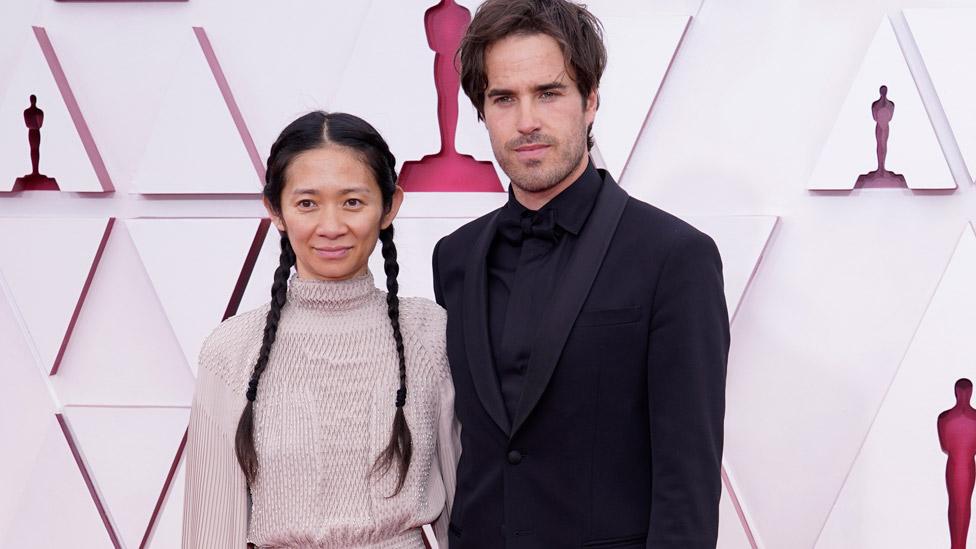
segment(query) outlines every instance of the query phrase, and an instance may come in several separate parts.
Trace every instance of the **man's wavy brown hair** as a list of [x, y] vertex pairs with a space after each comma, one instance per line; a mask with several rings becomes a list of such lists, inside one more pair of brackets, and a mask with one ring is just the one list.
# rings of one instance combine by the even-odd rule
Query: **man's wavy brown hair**
[[[458, 52], [461, 86], [477, 110], [479, 120], [484, 121], [484, 103], [488, 82], [485, 63], [485, 52], [495, 42], [512, 35], [546, 34], [557, 41], [563, 53], [568, 74], [575, 82], [585, 102], [590, 92], [599, 88], [599, 83], [607, 62], [607, 55], [603, 39], [603, 27], [599, 20], [582, 5], [566, 0], [487, 0], [477, 10], [461, 42]], [[588, 148], [593, 146], [592, 134], [587, 133]]]

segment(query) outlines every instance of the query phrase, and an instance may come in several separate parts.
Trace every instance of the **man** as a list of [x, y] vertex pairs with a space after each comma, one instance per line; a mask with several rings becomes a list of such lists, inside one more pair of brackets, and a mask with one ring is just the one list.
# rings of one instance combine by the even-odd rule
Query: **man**
[[716, 547], [723, 433], [725, 375], [729, 336], [719, 254], [711, 239], [673, 216], [627, 196], [606, 172], [595, 169], [589, 157], [589, 132], [597, 111], [599, 80], [607, 60], [598, 21], [582, 7], [566, 0], [488, 0], [476, 12], [460, 48], [461, 84], [486, 124], [496, 159], [511, 180], [508, 204], [442, 238], [433, 252], [435, 298], [448, 312], [447, 341], [463, 447], [450, 526], [450, 549], [503, 548], [634, 547], [688, 549]]

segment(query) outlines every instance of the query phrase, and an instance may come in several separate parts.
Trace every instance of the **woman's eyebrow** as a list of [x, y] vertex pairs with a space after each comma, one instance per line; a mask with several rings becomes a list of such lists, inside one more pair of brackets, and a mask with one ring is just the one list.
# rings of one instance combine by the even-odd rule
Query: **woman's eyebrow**
[[360, 193], [361, 194], [370, 194], [370, 189], [367, 187], [351, 187], [342, 189], [339, 193], [341, 195]]
[[318, 190], [313, 188], [296, 188], [292, 190], [292, 195], [318, 195], [320, 194]]

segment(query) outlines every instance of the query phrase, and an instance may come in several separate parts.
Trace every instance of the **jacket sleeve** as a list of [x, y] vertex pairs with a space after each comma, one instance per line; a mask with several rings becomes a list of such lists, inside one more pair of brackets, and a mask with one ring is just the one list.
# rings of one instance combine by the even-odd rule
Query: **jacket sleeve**
[[652, 493], [647, 547], [657, 549], [714, 549], [717, 543], [723, 445], [726, 367], [729, 344], [729, 319], [724, 296], [721, 257], [712, 239], [700, 232], [694, 231], [677, 238], [665, 262], [654, 294], [648, 346], [648, 392], [650, 424]]
[[234, 443], [235, 432], [228, 427], [237, 423], [234, 416], [240, 396], [232, 394], [225, 382], [212, 374], [210, 368], [215, 357], [211, 345], [205, 344], [201, 352], [197, 383], [192, 405], [185, 458], [185, 496], [183, 514], [182, 549], [242, 549], [247, 546], [246, 537], [249, 506], [246, 481], [237, 461]]
[[446, 307], [443, 296], [443, 291], [440, 283], [439, 260], [439, 251], [443, 239], [438, 241], [434, 248], [432, 255], [432, 273], [434, 294], [436, 303], [442, 307]]

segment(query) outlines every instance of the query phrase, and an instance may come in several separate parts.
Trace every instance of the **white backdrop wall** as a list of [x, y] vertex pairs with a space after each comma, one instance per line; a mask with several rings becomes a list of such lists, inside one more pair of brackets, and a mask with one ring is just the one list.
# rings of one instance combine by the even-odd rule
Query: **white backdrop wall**
[[[976, 375], [973, 326], [976, 321], [976, 192], [966, 160], [976, 158], [974, 1], [592, 0], [591, 7], [606, 23], [610, 57], [596, 129], [598, 158], [632, 195], [682, 216], [715, 238], [723, 255], [733, 337], [729, 366], [725, 475], [719, 548], [874, 548], [946, 546], [944, 461], [935, 432], [936, 415], [953, 404], [954, 379]], [[432, 54], [424, 36], [423, 13], [433, 0], [238, 2], [64, 2], [29, 0], [0, 5], [0, 192], [30, 169], [22, 113], [32, 92], [45, 112], [40, 170], [57, 178], [63, 192], [0, 193], [0, 464], [0, 545], [23, 547], [179, 547], [182, 488], [181, 446], [200, 341], [223, 316], [252, 249], [260, 250], [238, 308], [245, 311], [264, 302], [277, 254], [274, 230], [261, 241], [260, 163], [281, 126], [313, 108], [355, 111], [378, 126], [402, 162], [436, 152], [438, 141]], [[403, 294], [431, 296], [429, 258], [435, 239], [504, 202], [503, 193], [410, 193], [397, 223]], [[874, 169], [872, 95], [884, 83], [896, 105], [887, 167], [906, 174], [909, 189], [852, 189], [858, 174]], [[481, 160], [492, 159], [485, 135], [462, 94], [456, 148]], [[52, 51], [64, 75], [52, 70]]]

